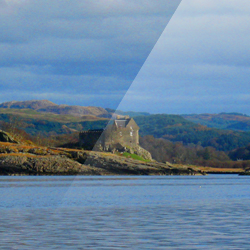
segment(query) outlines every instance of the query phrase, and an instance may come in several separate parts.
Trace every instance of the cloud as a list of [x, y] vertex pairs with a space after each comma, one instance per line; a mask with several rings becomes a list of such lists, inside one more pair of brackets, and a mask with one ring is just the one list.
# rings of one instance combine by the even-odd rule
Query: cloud
[[0, 63], [4, 63], [8, 54], [11, 54], [11, 61], [18, 63], [28, 64], [32, 63], [37, 64], [41, 61], [41, 64], [47, 63], [56, 65], [57, 61], [72, 62], [81, 62], [120, 60], [120, 62], [129, 60], [138, 61], [144, 60], [154, 45], [173, 13], [179, 1], [168, 1], [167, 5], [164, 0], [156, 3], [152, 1], [116, 1], [73, 1], [70, 5], [68, 1], [42, 1], [7, 1], [6, 7], [2, 9], [0, 18], [1, 42], [1, 59]]

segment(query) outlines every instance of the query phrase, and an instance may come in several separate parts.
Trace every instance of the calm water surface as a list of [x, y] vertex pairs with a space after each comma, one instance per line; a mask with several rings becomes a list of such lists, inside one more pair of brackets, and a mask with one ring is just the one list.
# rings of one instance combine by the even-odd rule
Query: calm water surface
[[0, 177], [0, 249], [6, 249], [250, 249], [250, 177], [233, 175], [210, 175], [208, 176], [126, 177], [64, 177]]

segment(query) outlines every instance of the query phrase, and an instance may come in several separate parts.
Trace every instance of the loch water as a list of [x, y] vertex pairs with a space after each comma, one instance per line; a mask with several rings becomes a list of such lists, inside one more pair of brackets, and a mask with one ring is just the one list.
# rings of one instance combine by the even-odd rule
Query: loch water
[[112, 177], [60, 176], [26, 176], [0, 177], [0, 249], [119, 249], [242, 249], [250, 249], [250, 177], [234, 175], [209, 175], [205, 176], [119, 176]]

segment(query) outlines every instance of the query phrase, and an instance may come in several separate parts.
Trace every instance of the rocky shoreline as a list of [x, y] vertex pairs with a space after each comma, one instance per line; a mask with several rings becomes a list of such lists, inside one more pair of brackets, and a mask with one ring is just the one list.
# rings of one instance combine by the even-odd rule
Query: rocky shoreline
[[201, 175], [205, 172], [195, 170], [191, 168], [176, 166], [166, 163], [166, 164], [153, 161], [149, 162], [140, 161], [110, 153], [90, 151], [86, 151], [74, 149], [56, 148], [30, 146], [5, 142], [1, 142], [0, 147], [0, 175]]

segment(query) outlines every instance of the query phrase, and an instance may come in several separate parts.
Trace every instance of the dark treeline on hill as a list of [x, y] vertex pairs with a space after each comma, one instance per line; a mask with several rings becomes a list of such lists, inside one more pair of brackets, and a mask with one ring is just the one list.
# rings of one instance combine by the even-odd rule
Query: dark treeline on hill
[[159, 115], [139, 116], [134, 118], [140, 128], [140, 134], [143, 136], [148, 135], [152, 135], [156, 138], [161, 138], [166, 139], [173, 142], [183, 142], [184, 145], [187, 145], [191, 143], [203, 146], [204, 147], [212, 147], [218, 150], [225, 151], [229, 151], [239, 147], [247, 146], [250, 141], [250, 132], [242, 132], [226, 130], [222, 130], [213, 128], [209, 128], [206, 126], [194, 123], [183, 118], [183, 117], [177, 115], [173, 115], [157, 114]]
[[[173, 142], [161, 138], [157, 139], [152, 136], [145, 136], [140, 139], [140, 143], [142, 147], [149, 151], [154, 159], [160, 162], [167, 162], [181, 164], [189, 164], [203, 166], [207, 166], [215, 168], [241, 168], [245, 169], [250, 167], [250, 151], [245, 151], [246, 155], [245, 160], [243, 156], [243, 161], [233, 161], [226, 153], [222, 151], [218, 151], [212, 147], [201, 147], [203, 146], [193, 144], [185, 145], [181, 142]], [[236, 156], [238, 152], [231, 152], [235, 154], [229, 156]], [[250, 150], [250, 145], [247, 149]]]
[[233, 160], [250, 160], [250, 143], [248, 146], [244, 147], [238, 148], [229, 152], [229, 157]]
[[181, 142], [172, 142], [168, 140], [162, 139], [157, 139], [152, 136], [145, 136], [140, 139], [141, 146], [150, 151], [154, 159], [155, 159], [161, 162], [165, 162], [166, 161], [174, 163], [180, 163], [193, 164], [198, 161], [205, 160], [211, 160], [211, 159], [219, 161], [229, 161], [230, 159], [225, 152], [221, 151], [217, 151], [214, 147], [201, 147], [203, 146], [193, 144], [185, 145]]

